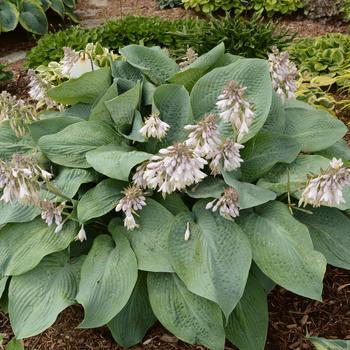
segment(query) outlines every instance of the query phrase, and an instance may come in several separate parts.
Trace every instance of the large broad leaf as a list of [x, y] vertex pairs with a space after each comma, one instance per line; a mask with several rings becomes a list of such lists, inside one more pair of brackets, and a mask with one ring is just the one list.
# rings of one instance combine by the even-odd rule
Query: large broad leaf
[[296, 218], [306, 225], [309, 230], [315, 249], [324, 254], [327, 259], [328, 263], [334, 266], [346, 269], [350, 269], [350, 237], [349, 233], [350, 225], [350, 221], [349, 217], [338, 210], [334, 208], [320, 207], [321, 208], [308, 209], [312, 211], [312, 214], [308, 214], [303, 212], [297, 211], [295, 212]]
[[246, 144], [244, 149], [241, 150], [241, 155], [244, 160], [241, 166], [242, 178], [248, 182], [252, 182], [256, 180], [273, 167], [277, 162], [290, 163], [299, 155], [301, 145], [292, 138], [285, 135], [267, 132], [261, 132], [256, 137]]
[[71, 79], [68, 81], [63, 83], [58, 86], [53, 88], [48, 92], [48, 96], [57, 102], [68, 105], [73, 105], [79, 103], [91, 104], [108, 89], [111, 84], [111, 73], [109, 67], [105, 67], [92, 72], [87, 72], [80, 77], [75, 79]]
[[305, 186], [307, 181], [307, 176], [312, 174], [316, 175], [320, 174], [321, 169], [327, 169], [329, 165], [329, 160], [321, 156], [315, 155], [299, 155], [295, 161], [290, 164], [279, 164], [274, 167], [262, 178], [258, 181], [258, 185], [275, 192], [279, 195], [289, 191], [292, 193], [302, 190]]
[[9, 277], [2, 277], [4, 278], [0, 278], [0, 300], [5, 290], [8, 278]]
[[[205, 208], [207, 201], [198, 201], [193, 208], [193, 214], [189, 213], [180, 214], [175, 218], [169, 238], [169, 251], [172, 265], [175, 271], [191, 292], [215, 302], [220, 306], [227, 318], [243, 295], [251, 263], [252, 256], [249, 241], [238, 225]], [[190, 231], [190, 238], [185, 240], [184, 235], [188, 224]]]
[[86, 160], [95, 170], [109, 177], [121, 180], [128, 181], [129, 175], [133, 167], [142, 162], [151, 158], [152, 154], [144, 152], [133, 150], [133, 148], [127, 146], [107, 145], [108, 146], [103, 146], [91, 151], [86, 154]]
[[219, 95], [223, 93], [225, 87], [230, 80], [234, 80], [247, 88], [246, 95], [246, 99], [254, 106], [255, 112], [255, 117], [248, 134], [243, 137], [242, 142], [244, 143], [257, 134], [265, 122], [268, 116], [271, 104], [272, 96], [272, 88], [268, 64], [266, 61], [258, 59], [241, 59], [236, 62], [227, 66], [213, 70], [201, 78], [194, 86], [191, 95], [191, 100], [194, 116], [196, 120], [201, 119], [205, 113], [212, 112], [218, 113], [216, 105], [217, 100]]
[[119, 50], [122, 55], [127, 59], [128, 63], [137, 68], [141, 70], [147, 77], [150, 80], [157, 85], [159, 85], [163, 83], [179, 70], [178, 65], [171, 59], [158, 47], [154, 47], [150, 48], [138, 45], [129, 45]]
[[108, 324], [108, 327], [117, 343], [126, 348], [130, 347], [142, 341], [148, 329], [157, 321], [151, 309], [147, 288], [147, 274], [143, 272], [139, 272], [138, 280], [128, 302], [119, 314], [112, 319]]
[[51, 9], [55, 11], [55, 12], [61, 16], [61, 18], [64, 18], [65, 12], [65, 8], [64, 4], [62, 0], [50, 0], [50, 5]]
[[350, 148], [347, 143], [346, 140], [342, 139], [338, 141], [333, 145], [328, 148], [318, 152], [316, 153], [324, 157], [331, 159], [334, 157], [338, 158], [342, 158], [343, 161], [350, 161]]
[[90, 251], [84, 262], [81, 272], [81, 278], [79, 286], [79, 290], [76, 300], [83, 305], [85, 312], [85, 316], [83, 321], [80, 325], [81, 328], [90, 328], [102, 326], [107, 323], [123, 309], [130, 297], [137, 279], [137, 261], [127, 239], [121, 234], [114, 232], [113, 235], [114, 240], [109, 235], [101, 235], [96, 238]]
[[292, 106], [285, 109], [286, 115], [286, 126], [285, 133], [293, 138], [300, 143], [304, 152], [313, 152], [325, 149], [331, 146], [339, 140], [346, 134], [347, 130], [346, 126], [342, 122], [335, 118], [327, 112], [317, 109], [309, 109], [309, 106], [302, 108], [303, 105], [299, 106], [293, 107]]
[[139, 217], [136, 220], [139, 225], [139, 228], [129, 231], [124, 227], [122, 221], [117, 219], [112, 220], [109, 226], [111, 232], [122, 232], [128, 238], [138, 260], [138, 268], [141, 270], [157, 272], [173, 272], [168, 251], [168, 239], [172, 223], [174, 217], [167, 209], [157, 202], [151, 199], [147, 199], [147, 205], [138, 213]]
[[183, 140], [187, 134], [183, 127], [192, 121], [192, 113], [189, 94], [182, 85], [169, 84], [163, 85], [157, 88], [154, 93], [154, 103], [160, 113], [160, 118], [164, 121], [169, 124], [170, 128], [162, 143], [164, 145], [168, 145], [174, 142]]
[[63, 230], [58, 234], [54, 232], [55, 226], [50, 227], [42, 220], [39, 218], [29, 223], [9, 224], [0, 230], [0, 276], [19, 275], [24, 273], [34, 268], [41, 260], [45, 256], [57, 251], [65, 249], [74, 239], [77, 233], [77, 223], [69, 221], [63, 226]]
[[172, 193], [168, 195], [164, 198], [160, 193], [156, 193], [153, 197], [155, 199], [163, 206], [168, 210], [174, 215], [176, 215], [183, 212], [187, 212], [191, 211], [189, 209], [183, 200], [181, 194], [177, 193]]
[[322, 254], [314, 250], [312, 242], [307, 227], [296, 220], [290, 213], [287, 206], [281, 203], [275, 201], [256, 208], [255, 212], [244, 217], [241, 221], [244, 229], [250, 240], [253, 252], [253, 259], [261, 270], [276, 283], [289, 290], [297, 294], [314, 299], [322, 300], [322, 282], [326, 267], [326, 259]]
[[266, 292], [255, 277], [251, 273], [250, 275], [243, 296], [230, 316], [226, 329], [226, 337], [241, 350], [264, 350], [267, 335], [268, 325], [268, 309]]
[[208, 52], [200, 57], [182, 71], [175, 74], [169, 79], [170, 82], [175, 84], [184, 85], [189, 92], [196, 82], [211, 68], [223, 57], [225, 50], [225, 44], [221, 43]]
[[188, 291], [183, 283], [175, 274], [157, 273], [149, 273], [148, 278], [148, 288], [152, 309], [156, 316], [163, 326], [180, 339], [191, 344], [201, 344], [213, 350], [224, 350], [225, 335], [222, 316], [220, 308], [214, 303]]
[[42, 332], [52, 325], [55, 321], [59, 313], [69, 306], [75, 303], [75, 299], [80, 273], [82, 259], [70, 261], [69, 254], [65, 252], [61, 252], [45, 257], [42, 261], [36, 268], [20, 276], [12, 277], [9, 289], [9, 312], [11, 325], [17, 339], [21, 339], [33, 336]]
[[93, 170], [89, 169], [69, 168], [63, 168], [59, 174], [52, 182], [54, 186], [58, 189], [60, 193], [69, 198], [73, 198], [79, 189], [82, 184], [89, 183], [95, 181], [97, 177], [97, 173]]
[[0, 32], [6, 32], [14, 30], [16, 28], [18, 21], [19, 14], [17, 9], [15, 5], [11, 2], [7, 0], [0, 0]]
[[313, 344], [316, 349], [317, 350], [350, 350], [350, 340], [340, 340], [328, 339], [316, 337], [308, 337], [307, 339]]
[[125, 61], [120, 60], [116, 60], [111, 62], [112, 76], [117, 79], [126, 79], [135, 82], [144, 80], [144, 77], [140, 69], [136, 68], [127, 62]]
[[107, 123], [112, 124], [112, 121], [111, 116], [106, 106], [105, 102], [113, 99], [118, 96], [118, 91], [117, 84], [118, 83], [114, 82], [113, 83], [93, 107], [90, 114], [89, 119], [90, 120], [95, 120], [107, 122]]
[[41, 210], [37, 207], [33, 205], [28, 205], [17, 202], [4, 203], [6, 202], [0, 200], [0, 226], [9, 223], [21, 223], [31, 221], [40, 214]]
[[140, 102], [141, 94], [141, 85], [139, 81], [134, 87], [120, 95], [110, 100], [104, 102], [104, 103], [112, 118], [116, 127], [118, 131], [124, 132], [131, 125], [137, 108]]
[[120, 138], [108, 125], [93, 121], [85, 121], [70, 125], [58, 133], [41, 137], [39, 141], [39, 146], [43, 152], [52, 162], [69, 167], [89, 168], [91, 165], [86, 161], [85, 154], [90, 151], [104, 145], [114, 142], [116, 143], [120, 141]]
[[122, 189], [128, 184], [122, 182], [111, 179], [107, 179], [100, 182], [99, 184], [88, 191], [82, 196], [78, 204], [77, 210], [78, 220], [83, 223], [93, 218], [99, 217], [105, 215], [114, 208], [115, 208], [122, 195], [121, 193]]
[[283, 103], [281, 99], [278, 94], [274, 91], [273, 90], [271, 107], [267, 118], [265, 124], [264, 123], [262, 130], [277, 133], [281, 133], [283, 134], [285, 129], [286, 123], [286, 117]]
[[46, 34], [48, 30], [48, 22], [45, 13], [38, 2], [34, 0], [21, 0], [19, 3], [19, 9], [18, 7], [19, 15], [19, 20], [20, 24], [24, 27], [24, 29], [30, 32], [37, 34]]
[[13, 131], [10, 126], [9, 121], [4, 121], [0, 123], [0, 159], [5, 160], [10, 160], [14, 153], [25, 153], [30, 152], [34, 149], [34, 145], [30, 138], [26, 137], [22, 137], [18, 138]]

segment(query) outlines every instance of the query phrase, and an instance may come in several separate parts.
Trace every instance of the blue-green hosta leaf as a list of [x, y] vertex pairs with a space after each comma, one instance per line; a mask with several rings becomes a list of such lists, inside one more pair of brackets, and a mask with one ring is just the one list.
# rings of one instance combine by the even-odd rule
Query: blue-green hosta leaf
[[328, 148], [341, 139], [346, 134], [347, 130], [346, 126], [339, 120], [335, 118], [327, 112], [319, 109], [309, 109], [309, 106], [303, 108], [304, 105], [293, 107], [287, 107], [285, 111], [286, 113], [286, 126], [285, 133], [293, 138], [301, 144], [302, 150], [304, 152], [313, 152], [322, 150]]
[[150, 81], [157, 85], [159, 85], [163, 83], [179, 70], [178, 65], [170, 58], [158, 47], [154, 47], [150, 48], [139, 45], [129, 45], [119, 50], [121, 54], [125, 57], [128, 63], [137, 68], [141, 70]]
[[254, 275], [250, 274], [245, 291], [241, 299], [235, 309], [230, 316], [226, 329], [226, 337], [241, 350], [264, 350], [267, 335], [268, 325], [268, 313], [267, 296], [265, 291]]
[[174, 215], [176, 215], [183, 212], [187, 212], [191, 211], [189, 209], [183, 200], [180, 193], [172, 193], [168, 195], [164, 198], [159, 192], [152, 197], [155, 199], [163, 206]]
[[30, 271], [22, 275], [12, 277], [9, 289], [9, 312], [11, 325], [17, 339], [21, 339], [33, 336], [42, 332], [52, 325], [55, 321], [59, 313], [69, 306], [75, 303], [75, 299], [80, 275], [80, 271], [83, 259], [70, 260], [68, 253], [64, 252], [60, 252], [48, 256], [43, 259], [37, 267]]
[[23, 27], [27, 31], [37, 34], [46, 34], [48, 30], [48, 22], [45, 13], [38, 2], [34, 0], [20, 0], [18, 9], [19, 13], [19, 22]]
[[264, 125], [263, 126], [262, 130], [277, 133], [281, 133], [283, 134], [285, 129], [286, 123], [286, 117], [283, 103], [281, 99], [274, 90], [272, 96], [272, 101], [270, 110], [268, 116]]
[[315, 249], [325, 255], [329, 264], [338, 267], [346, 269], [350, 269], [350, 237], [349, 233], [350, 225], [350, 218], [340, 211], [334, 208], [321, 207], [319, 208], [307, 208], [313, 212], [309, 214], [295, 210], [295, 217], [308, 227]]
[[119, 60], [116, 60], [111, 62], [112, 75], [116, 80], [118, 78], [130, 80], [135, 82], [139, 81], [143, 81], [144, 77], [140, 69], [136, 68], [130, 64], [128, 62]]
[[169, 82], [180, 85], [184, 85], [187, 90], [190, 91], [196, 82], [206, 73], [223, 57], [225, 50], [225, 44], [221, 43], [215, 47], [211, 50], [205, 54], [201, 56], [188, 66], [182, 71], [175, 73], [169, 80]]
[[113, 99], [118, 96], [118, 91], [117, 84], [118, 83], [114, 82], [112, 84], [103, 95], [94, 105], [92, 108], [89, 118], [89, 120], [94, 120], [103, 121], [109, 123], [109, 124], [113, 124], [113, 120], [112, 122], [111, 116], [105, 104], [105, 102]]
[[300, 155], [290, 164], [278, 164], [274, 167], [259, 180], [257, 184], [262, 187], [274, 191], [278, 196], [289, 191], [292, 193], [302, 190], [305, 186], [307, 181], [307, 176], [312, 174], [316, 175], [320, 174], [320, 169], [327, 169], [330, 161], [322, 156], [316, 155]]
[[287, 206], [280, 202], [275, 201], [256, 208], [255, 212], [240, 219], [244, 232], [249, 236], [253, 252], [253, 259], [261, 270], [265, 274], [275, 282], [285, 288], [295, 293], [312, 299], [321, 300], [322, 296], [323, 278], [326, 267], [326, 259], [322, 254], [314, 250], [312, 242], [307, 227], [296, 220], [290, 213]]
[[308, 337], [307, 339], [313, 344], [316, 349], [317, 350], [350, 350], [350, 340], [337, 340], [331, 339], [333, 340], [323, 338], [313, 337]]
[[131, 295], [137, 279], [137, 261], [127, 239], [121, 234], [114, 232], [113, 238], [107, 235], [101, 235], [96, 238], [90, 251], [83, 264], [81, 272], [81, 277], [78, 294], [76, 298], [79, 303], [83, 305], [85, 311], [85, 315], [84, 319], [80, 325], [81, 328], [92, 328], [104, 325], [113, 319], [123, 308], [127, 303]]
[[50, 227], [39, 217], [31, 222], [25, 223], [8, 224], [0, 230], [0, 277], [12, 275], [17, 276], [29, 271], [39, 264], [43, 257], [57, 251], [65, 250], [73, 240], [77, 233], [78, 226], [75, 222], [69, 221], [63, 226], [63, 230], [58, 234], [54, 232], [56, 227], [54, 225]]
[[80, 103], [93, 104], [97, 98], [107, 90], [111, 84], [111, 73], [109, 67], [105, 67], [92, 72], [87, 72], [80, 77], [75, 79], [71, 79], [49, 90], [48, 95], [50, 97], [57, 102], [68, 105], [74, 105]]
[[9, 277], [4, 277], [0, 278], [0, 300], [4, 292], [6, 287], [7, 281]]
[[[175, 217], [169, 238], [169, 252], [172, 265], [176, 273], [185, 284], [189, 291], [217, 303], [221, 308], [227, 318], [243, 295], [251, 263], [252, 255], [249, 240], [238, 225], [205, 208], [207, 202], [203, 200], [196, 203], [193, 208], [193, 213], [182, 213]], [[184, 235], [188, 224], [190, 229], [190, 238], [185, 240]]]
[[221, 310], [218, 305], [187, 290], [186, 286], [175, 274], [165, 273], [148, 273], [148, 288], [151, 306], [155, 315], [162, 325], [177, 337], [186, 342], [192, 344], [201, 344], [213, 350], [224, 350], [225, 335]]
[[86, 158], [87, 162], [97, 171], [109, 177], [120, 180], [127, 181], [133, 167], [142, 162], [151, 158], [152, 154], [135, 150], [132, 148], [124, 145], [122, 146], [118, 146], [113, 144], [111, 145], [103, 146], [87, 153]]
[[253, 139], [249, 141], [241, 151], [241, 155], [244, 160], [245, 161], [241, 164], [242, 178], [248, 182], [252, 182], [260, 178], [265, 173], [271, 169], [277, 162], [290, 163], [298, 156], [300, 149], [300, 144], [290, 137], [285, 135], [267, 132], [261, 132]]
[[107, 144], [120, 142], [120, 137], [106, 124], [94, 121], [84, 121], [70, 125], [58, 133], [41, 137], [39, 141], [39, 147], [48, 158], [54, 163], [68, 167], [77, 168], [88, 168], [92, 166], [87, 162], [85, 157], [86, 153], [99, 147]]
[[132, 123], [135, 113], [135, 112], [139, 105], [141, 96], [141, 85], [139, 81], [134, 87], [120, 95], [110, 100], [104, 102], [106, 107], [109, 112], [114, 124], [119, 131], [124, 132]]
[[114, 207], [115, 208], [119, 200], [122, 196], [121, 192], [123, 188], [127, 186], [127, 183], [126, 183], [112, 179], [105, 179], [99, 183], [99, 184], [88, 191], [82, 196], [78, 204], [77, 209], [77, 213], [79, 222], [83, 223], [93, 218], [99, 217], [104, 215], [111, 211]]
[[123, 134], [123, 136], [127, 139], [138, 142], [146, 142], [146, 138], [140, 133], [140, 130], [143, 126], [143, 120], [140, 112], [136, 110], [132, 128], [131, 132], [127, 135]]
[[97, 178], [97, 173], [93, 170], [89, 169], [69, 168], [63, 168], [59, 174], [52, 182], [55, 187], [57, 187], [60, 193], [69, 198], [73, 198], [78, 191], [81, 185], [87, 183], [94, 182]]
[[37, 207], [33, 205], [29, 205], [16, 202], [5, 203], [4, 201], [0, 201], [0, 226], [9, 223], [20, 223], [32, 221], [34, 218], [40, 214], [41, 210]]
[[157, 88], [154, 93], [154, 103], [157, 109], [160, 113], [160, 118], [165, 122], [169, 124], [170, 128], [166, 136], [162, 141], [162, 145], [167, 146], [177, 141], [181, 141], [187, 136], [187, 132], [184, 130], [184, 126], [191, 123], [192, 119], [192, 112], [189, 95], [186, 89], [182, 85], [166, 84]]
[[117, 343], [126, 348], [130, 347], [142, 341], [148, 329], [153, 326], [156, 320], [151, 308], [147, 288], [147, 274], [143, 272], [139, 272], [139, 276], [131, 296], [128, 302], [119, 314], [116, 316], [108, 323], [108, 327]]
[[342, 139], [338, 141], [333, 145], [328, 148], [321, 151], [317, 152], [317, 154], [327, 158], [332, 159], [333, 157], [337, 158], [341, 158], [344, 161], [350, 161], [350, 148], [347, 143], [344, 139]]
[[230, 80], [234, 80], [247, 87], [246, 98], [255, 108], [255, 117], [248, 134], [243, 137], [242, 141], [243, 143], [255, 136], [264, 124], [268, 116], [271, 104], [272, 96], [272, 88], [268, 64], [265, 60], [255, 59], [241, 59], [225, 67], [215, 69], [203, 76], [194, 86], [191, 95], [191, 100], [194, 116], [196, 120], [201, 119], [205, 113], [212, 112], [218, 113], [216, 105], [217, 100], [219, 95], [223, 93], [225, 87]]
[[15, 29], [18, 23], [19, 12], [18, 11], [15, 4], [14, 5], [11, 1], [5, 0], [0, 0], [0, 32], [6, 32], [11, 31]]
[[139, 228], [129, 231], [123, 226], [123, 221], [116, 219], [112, 220], [109, 226], [110, 232], [122, 232], [129, 240], [138, 262], [138, 267], [140, 270], [157, 272], [174, 272], [170, 262], [168, 247], [168, 239], [172, 223], [174, 218], [173, 214], [160, 204], [152, 199], [148, 198], [147, 201], [147, 205], [138, 213], [139, 217], [136, 218], [136, 222], [139, 224]]

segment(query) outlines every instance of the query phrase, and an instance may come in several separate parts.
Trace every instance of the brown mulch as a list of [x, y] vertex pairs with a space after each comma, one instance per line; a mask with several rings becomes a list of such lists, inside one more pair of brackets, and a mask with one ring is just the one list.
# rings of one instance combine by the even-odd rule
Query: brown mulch
[[[310, 343], [304, 339], [306, 334], [334, 339], [350, 339], [350, 271], [329, 267], [324, 282], [323, 303], [298, 296], [279, 287], [275, 288], [269, 297], [270, 325], [266, 350], [310, 350], [314, 349]], [[64, 311], [53, 326], [40, 335], [25, 340], [26, 350], [81, 350], [96, 349], [121, 350], [122, 348], [116, 345], [106, 327], [95, 329], [75, 329], [84, 317], [81, 307], [75, 306]], [[159, 325], [157, 325], [144, 337], [144, 344], [133, 347], [132, 350], [205, 350], [204, 346], [191, 346], [180, 341]], [[11, 338], [12, 334], [8, 319], [0, 312], [0, 333], [5, 334], [5, 343]], [[232, 350], [237, 349], [228, 343], [225, 350]]]

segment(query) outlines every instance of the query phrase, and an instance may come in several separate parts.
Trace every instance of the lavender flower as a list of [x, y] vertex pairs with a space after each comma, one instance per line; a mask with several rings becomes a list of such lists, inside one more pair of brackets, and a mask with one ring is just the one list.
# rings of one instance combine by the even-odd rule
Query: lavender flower
[[170, 127], [167, 123], [162, 121], [159, 117], [159, 113], [152, 113], [150, 117], [145, 120], [145, 124], [139, 131], [144, 137], [149, 138], [151, 137], [156, 138], [160, 140], [164, 138], [166, 136], [167, 132]]
[[207, 161], [199, 156], [196, 152], [184, 143], [179, 143], [159, 151], [160, 155], [157, 155], [151, 158], [144, 173], [144, 177], [148, 187], [154, 189], [158, 187], [159, 191], [163, 193], [163, 195], [171, 193], [177, 190], [181, 190], [188, 186], [201, 181], [201, 180], [208, 175], [201, 171], [207, 163]]
[[273, 87], [279, 96], [283, 99], [290, 99], [296, 97], [295, 93], [297, 89], [296, 80], [298, 73], [297, 67], [294, 63], [289, 60], [289, 53], [285, 51], [286, 52], [279, 52], [278, 48], [273, 48], [272, 53], [268, 56]]
[[216, 104], [221, 113], [219, 114], [222, 119], [223, 120], [231, 123], [233, 127], [237, 129], [238, 135], [237, 139], [239, 143], [243, 136], [249, 132], [249, 128], [253, 121], [254, 117], [254, 113], [253, 109], [251, 105], [245, 98], [246, 87], [239, 86], [234, 80], [229, 81], [222, 94], [218, 96], [218, 100]]
[[214, 213], [219, 209], [220, 215], [227, 219], [231, 219], [235, 218], [239, 216], [239, 195], [238, 191], [231, 187], [227, 187], [224, 191], [223, 195], [218, 199], [213, 200], [206, 205], [206, 209], [211, 209]]
[[62, 66], [61, 73], [63, 77], [70, 78], [71, 76], [71, 72], [75, 63], [78, 62], [80, 57], [78, 52], [77, 52], [70, 48], [66, 47], [63, 48], [64, 52], [64, 57], [62, 61]]
[[59, 227], [62, 223], [62, 212], [65, 207], [66, 203], [67, 202], [63, 202], [56, 206], [55, 204], [47, 200], [43, 200], [40, 204], [42, 212], [41, 213], [41, 218], [46, 222], [48, 226], [50, 226], [54, 223]]
[[124, 220], [124, 226], [129, 230], [133, 230], [140, 226], [136, 222], [134, 216], [138, 210], [142, 210], [143, 207], [146, 206], [145, 197], [142, 190], [138, 186], [133, 185], [124, 189], [122, 192], [125, 196], [121, 199], [120, 199], [116, 207], [116, 212], [123, 211], [126, 216]]
[[198, 56], [198, 55], [192, 48], [188, 48], [185, 55], [182, 59], [182, 61], [179, 65], [181, 69], [182, 70], [183, 70], [191, 64], [196, 60], [197, 60]]
[[320, 176], [309, 178], [307, 185], [302, 194], [299, 202], [299, 206], [303, 205], [305, 207], [308, 203], [314, 207], [320, 207], [322, 203], [331, 206], [336, 204], [338, 205], [345, 202], [343, 195], [343, 190], [345, 186], [350, 186], [350, 169], [345, 168], [341, 159], [333, 158], [328, 169], [325, 171], [321, 171]]

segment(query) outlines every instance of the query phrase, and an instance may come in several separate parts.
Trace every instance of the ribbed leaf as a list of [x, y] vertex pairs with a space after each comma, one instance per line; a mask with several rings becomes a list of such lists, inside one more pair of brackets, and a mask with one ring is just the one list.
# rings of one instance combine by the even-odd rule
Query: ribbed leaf
[[281, 99], [277, 94], [274, 90], [272, 96], [272, 101], [270, 110], [267, 118], [265, 124], [264, 123], [262, 130], [277, 133], [281, 133], [283, 134], [285, 129], [286, 123], [286, 117], [283, 103]]
[[[243, 295], [250, 267], [252, 256], [250, 245], [246, 236], [238, 225], [205, 208], [207, 201], [198, 201], [193, 208], [193, 214], [189, 213], [180, 214], [175, 218], [169, 238], [169, 251], [172, 265], [175, 271], [191, 292], [215, 302], [220, 306], [227, 318]], [[190, 230], [190, 238], [185, 241], [184, 236], [188, 223]]]
[[170, 263], [168, 248], [168, 238], [174, 216], [164, 207], [157, 202], [151, 199], [147, 199], [147, 205], [139, 212], [139, 216], [136, 220], [139, 225], [139, 228], [129, 231], [124, 227], [122, 221], [117, 219], [112, 220], [109, 226], [110, 232], [122, 232], [129, 240], [138, 262], [138, 268], [141, 270], [159, 272], [172, 272], [173, 269]]
[[124, 347], [130, 347], [140, 342], [141, 342], [147, 331], [156, 321], [156, 319], [152, 311], [147, 290], [147, 274], [143, 272], [139, 272], [138, 279], [132, 294], [128, 302], [119, 314], [112, 319], [108, 324], [108, 327], [117, 343]]
[[123, 308], [127, 303], [131, 295], [137, 279], [137, 263], [136, 258], [126, 238], [121, 234], [114, 232], [113, 235], [114, 240], [109, 235], [101, 235], [96, 238], [90, 251], [82, 267], [78, 294], [76, 300], [83, 305], [85, 312], [85, 316], [83, 321], [80, 325], [81, 328], [90, 328], [102, 326], [112, 320]]
[[88, 72], [76, 79], [71, 79], [48, 91], [48, 96], [57, 102], [68, 105], [73, 105], [79, 103], [91, 104], [108, 89], [111, 84], [111, 73], [109, 67], [105, 67], [92, 72]]
[[349, 233], [350, 225], [350, 221], [349, 217], [338, 210], [334, 208], [320, 207], [321, 208], [307, 209], [312, 211], [312, 215], [298, 211], [295, 214], [297, 219], [303, 223], [308, 227], [315, 249], [325, 255], [329, 264], [338, 267], [346, 269], [350, 269], [350, 237]]
[[55, 321], [59, 313], [69, 306], [75, 303], [75, 299], [82, 261], [81, 259], [69, 261], [69, 255], [65, 252], [61, 252], [45, 257], [42, 261], [36, 268], [20, 276], [12, 277], [9, 289], [9, 313], [12, 328], [17, 338], [20, 339], [33, 336], [40, 333], [52, 325]]
[[212, 112], [218, 113], [216, 105], [217, 100], [219, 95], [223, 93], [225, 87], [230, 80], [234, 80], [247, 88], [246, 94], [245, 98], [255, 107], [255, 117], [253, 122], [249, 129], [249, 133], [243, 137], [242, 142], [245, 142], [257, 134], [265, 122], [268, 116], [271, 104], [272, 96], [272, 88], [268, 64], [266, 61], [258, 59], [241, 59], [225, 67], [215, 69], [208, 73], [200, 79], [198, 81], [193, 88], [191, 95], [191, 100], [194, 116], [196, 120], [201, 119], [205, 113]]
[[62, 231], [58, 234], [54, 232], [55, 226], [50, 227], [40, 218], [33, 221], [28, 223], [8, 224], [0, 230], [0, 276], [19, 275], [31, 270], [40, 262], [43, 257], [57, 251], [65, 249], [73, 240], [77, 233], [77, 223], [70, 221], [65, 224]]
[[224, 350], [225, 335], [222, 316], [220, 309], [216, 304], [206, 299], [192, 293], [188, 291], [183, 283], [175, 274], [157, 273], [149, 273], [148, 278], [148, 289], [150, 298], [150, 302], [154, 313], [163, 326], [180, 339], [191, 344], [201, 344], [213, 350]]
[[337, 340], [332, 339], [328, 339], [316, 337], [309, 337], [308, 340], [313, 344], [316, 349], [317, 350], [350, 350], [350, 340], [341, 340], [337, 339]]
[[139, 45], [130, 45], [120, 49], [120, 53], [125, 57], [129, 64], [141, 70], [148, 78], [150, 80], [157, 85], [159, 85], [163, 83], [179, 70], [178, 65], [171, 59], [158, 47], [154, 47], [150, 48]]
[[78, 218], [79, 222], [86, 222], [91, 219], [102, 216], [106, 214], [114, 208], [115, 208], [118, 202], [122, 195], [121, 192], [122, 189], [128, 185], [125, 183], [111, 179], [107, 179], [100, 182], [99, 184], [88, 191], [82, 196], [78, 204], [77, 211]]
[[32, 205], [27, 205], [16, 202], [5, 203], [4, 201], [0, 201], [0, 226], [9, 223], [19, 223], [31, 221], [37, 216], [41, 213], [39, 208]]
[[307, 227], [296, 220], [290, 213], [287, 206], [280, 202], [275, 201], [256, 208], [255, 212], [242, 218], [241, 222], [244, 230], [248, 236], [250, 240], [253, 252], [253, 259], [261, 270], [276, 283], [289, 290], [297, 294], [310, 298], [318, 300], [322, 299], [323, 278], [326, 267], [326, 259], [322, 254], [314, 250], [313, 245]]
[[267, 294], [256, 278], [251, 274], [250, 274], [243, 297], [242, 297], [232, 314], [231, 314], [226, 327], [226, 337], [241, 350], [264, 350], [267, 334], [269, 317], [268, 316]]
[[8, 278], [9, 277], [2, 277], [4, 278], [0, 278], [0, 300], [5, 290]]
[[41, 137], [39, 141], [39, 146], [45, 155], [54, 163], [68, 167], [72, 167], [89, 168], [90, 166], [84, 157], [86, 153], [103, 145], [109, 144], [113, 142], [118, 142], [120, 139], [116, 133], [111, 128], [105, 124], [93, 121], [85, 121], [70, 125], [61, 131], [55, 134]]

